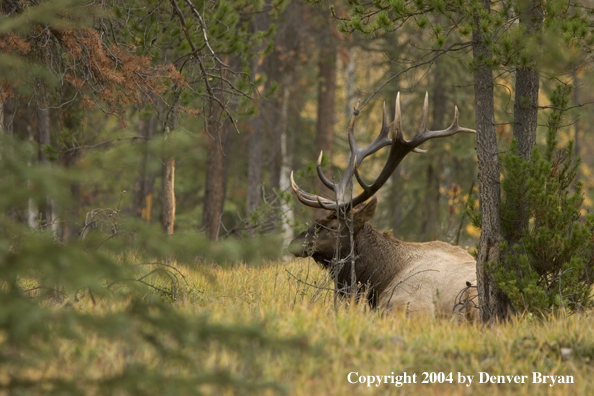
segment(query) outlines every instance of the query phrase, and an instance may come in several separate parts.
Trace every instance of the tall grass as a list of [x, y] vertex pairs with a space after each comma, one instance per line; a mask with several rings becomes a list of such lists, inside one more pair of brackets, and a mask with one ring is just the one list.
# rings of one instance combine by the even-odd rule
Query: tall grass
[[[312, 286], [325, 283], [326, 275], [313, 261], [303, 259], [289, 262], [270, 262], [258, 267], [239, 265], [228, 268], [204, 265], [194, 268], [179, 263], [175, 264], [185, 278], [179, 284], [176, 299], [171, 301], [171, 309], [192, 316], [208, 315], [213, 321], [226, 324], [242, 323], [263, 326], [271, 339], [302, 339], [304, 348], [260, 349], [243, 341], [241, 349], [235, 350], [226, 344], [209, 343], [198, 349], [183, 352], [192, 355], [208, 369], [218, 370], [227, 369], [237, 374], [280, 383], [289, 395], [347, 395], [352, 394], [495, 395], [506, 394], [589, 395], [594, 387], [594, 320], [591, 312], [541, 320], [526, 315], [509, 323], [487, 326], [430, 318], [409, 319], [398, 313], [389, 316], [370, 310], [363, 304], [335, 307], [331, 291], [320, 291]], [[111, 375], [121, 369], [129, 353], [140, 354], [128, 345], [105, 341], [91, 334], [81, 343], [63, 343], [60, 355], [53, 360], [53, 370], [67, 370], [82, 365], [94, 376]], [[351, 380], [358, 381], [359, 376], [415, 375], [416, 383], [399, 386], [389, 383], [375, 384], [349, 383], [348, 376], [352, 371]], [[98, 302], [85, 301], [76, 305], [75, 309], [98, 313], [118, 310], [126, 302], [102, 300]], [[508, 383], [504, 384], [480, 383], [480, 371], [495, 376], [528, 376], [523, 384]], [[532, 384], [533, 371], [543, 375], [572, 376], [574, 384]], [[238, 363], [237, 352], [246, 348], [256, 348], [249, 364]], [[156, 274], [149, 281], [163, 289], [170, 287], [170, 279]], [[458, 383], [460, 376], [474, 376], [471, 386]], [[162, 364], [151, 352], [144, 352], [143, 360], [155, 359], [154, 365]], [[221, 390], [203, 386], [200, 390], [205, 393], [217, 394]], [[436, 373], [426, 378], [437, 383], [423, 383], [424, 373]], [[183, 367], [165, 367], [161, 370], [183, 370]], [[273, 389], [264, 389], [261, 394], [273, 394]], [[452, 383], [445, 381], [451, 372]], [[171, 299], [165, 293], [162, 298]], [[47, 372], [35, 375], [51, 375]]]
[[[363, 304], [335, 308], [332, 293], [312, 286], [325, 284], [326, 274], [312, 260], [297, 260], [286, 263], [272, 262], [258, 268], [241, 265], [226, 269], [214, 267], [198, 271], [181, 266], [187, 282], [181, 297], [171, 304], [189, 315], [209, 313], [215, 320], [226, 323], [263, 323], [272, 337], [303, 337], [309, 344], [308, 352], [284, 353], [264, 352], [253, 364], [261, 369], [261, 378], [279, 381], [286, 386], [291, 395], [337, 395], [358, 393], [452, 395], [476, 393], [481, 394], [591, 394], [590, 388], [594, 389], [594, 320], [591, 312], [542, 320], [527, 315], [509, 323], [486, 326], [478, 324], [461, 324], [454, 321], [426, 318], [407, 319], [402, 313], [388, 316], [369, 309]], [[358, 372], [349, 378], [355, 382], [359, 376], [416, 374], [416, 384], [404, 384], [400, 387], [390, 384], [352, 384], [347, 380], [350, 372]], [[524, 383], [501, 384], [479, 383], [481, 372], [494, 376], [527, 376]], [[533, 371], [549, 376], [572, 376], [574, 383], [570, 384], [533, 384]], [[210, 348], [207, 352], [213, 361], [227, 355], [225, 351]], [[459, 376], [474, 376], [471, 386], [458, 383]], [[452, 382], [438, 383], [451, 374]], [[421, 383], [425, 379], [436, 383]]]

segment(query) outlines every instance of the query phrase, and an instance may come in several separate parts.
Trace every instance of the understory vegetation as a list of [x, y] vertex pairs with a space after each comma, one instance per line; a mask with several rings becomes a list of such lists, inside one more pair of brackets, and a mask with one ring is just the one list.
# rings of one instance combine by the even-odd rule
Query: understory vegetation
[[[518, 141], [513, 139], [509, 148], [501, 155], [502, 173], [501, 189], [503, 198], [500, 213], [503, 235], [501, 246], [501, 266], [491, 262], [489, 266], [498, 288], [505, 293], [511, 304], [519, 312], [529, 312], [540, 315], [559, 311], [572, 312], [590, 308], [592, 303], [592, 271], [594, 248], [594, 216], [584, 202], [583, 183], [577, 178], [581, 158], [575, 156], [573, 141], [569, 141], [566, 148], [559, 148], [560, 130], [565, 122], [566, 111], [573, 86], [559, 83], [549, 96], [553, 110], [548, 116], [545, 148], [535, 146], [529, 159], [524, 159], [518, 154]], [[479, 229], [482, 225], [481, 214], [476, 211], [475, 201], [472, 197], [468, 204], [470, 219]]]
[[[404, 372], [417, 375], [417, 384], [405, 384], [397, 390], [402, 394], [453, 395], [543, 394], [586, 395], [594, 384], [594, 319], [590, 312], [543, 320], [526, 315], [510, 323], [487, 326], [458, 323], [443, 319], [416, 318], [408, 319], [401, 315], [384, 316], [361, 305], [334, 310], [332, 294], [308, 285], [323, 284], [326, 274], [312, 261], [304, 259], [290, 262], [267, 262], [258, 267], [239, 265], [226, 268], [216, 265], [195, 266], [171, 263], [178, 277], [175, 299], [170, 295], [172, 280], [166, 273], [155, 272], [144, 280], [158, 288], [129, 290], [127, 296], [112, 294], [43, 304], [52, 332], [42, 336], [37, 334], [26, 349], [8, 334], [3, 336], [3, 356], [13, 356], [16, 366], [2, 365], [1, 394], [58, 394], [105, 394], [117, 390], [123, 394], [270, 394], [285, 393], [293, 395], [396, 394], [394, 384], [383, 384], [378, 387], [349, 383], [347, 377], [352, 371], [364, 375], [400, 375]], [[528, 384], [479, 384], [480, 372], [496, 375], [528, 375]], [[573, 376], [575, 384], [531, 384], [533, 371], [548, 375]], [[453, 373], [453, 383], [422, 384], [422, 372]], [[81, 321], [67, 333], [58, 331], [74, 315], [96, 325], [93, 330], [84, 334], [76, 330], [86, 323]], [[475, 376], [472, 385], [458, 384], [458, 374]], [[118, 316], [131, 315], [128, 321], [119, 321]], [[147, 269], [161, 269], [162, 265], [154, 264]], [[71, 388], [59, 387], [72, 381]], [[14, 343], [7, 349], [7, 339]]]

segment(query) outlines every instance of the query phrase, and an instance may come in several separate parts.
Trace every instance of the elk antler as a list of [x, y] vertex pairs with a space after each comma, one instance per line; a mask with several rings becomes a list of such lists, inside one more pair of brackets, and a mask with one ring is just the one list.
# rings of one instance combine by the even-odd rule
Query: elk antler
[[[371, 144], [361, 149], [357, 144], [354, 137], [354, 125], [358, 110], [359, 102], [351, 119], [348, 131], [349, 142], [351, 154], [347, 168], [337, 184], [331, 182], [323, 173], [321, 167], [322, 155], [321, 151], [317, 164], [317, 173], [323, 184], [335, 193], [337, 199], [333, 200], [308, 193], [299, 188], [295, 182], [291, 171], [291, 182], [292, 188], [300, 202], [308, 206], [330, 210], [347, 209], [354, 207], [372, 197], [383, 185], [406, 155], [412, 151], [422, 153], [427, 152], [416, 147], [430, 139], [451, 136], [459, 132], [476, 133], [475, 130], [465, 128], [458, 126], [458, 110], [455, 106], [454, 120], [448, 129], [436, 131], [430, 131], [426, 129], [428, 113], [428, 94], [425, 95], [422, 118], [416, 134], [409, 142], [405, 140], [402, 133], [400, 103], [400, 95], [398, 92], [395, 105], [395, 120], [388, 125], [386, 119], [386, 110], [385, 102], [383, 106], [382, 127], [379, 135]], [[373, 184], [369, 185], [364, 182], [358, 171], [360, 165], [365, 158], [388, 145], [391, 146], [389, 156], [384, 167]], [[345, 193], [354, 175], [364, 191], [351, 200], [345, 201]], [[392, 138], [387, 137], [391, 130]]]

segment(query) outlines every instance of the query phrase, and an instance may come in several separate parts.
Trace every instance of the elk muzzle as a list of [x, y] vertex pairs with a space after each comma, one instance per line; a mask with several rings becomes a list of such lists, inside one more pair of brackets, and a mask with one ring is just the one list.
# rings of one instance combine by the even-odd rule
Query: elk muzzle
[[301, 235], [292, 240], [288, 247], [288, 251], [292, 254], [297, 257], [307, 257], [308, 255], [306, 250], [304, 247], [304, 240], [301, 236]]

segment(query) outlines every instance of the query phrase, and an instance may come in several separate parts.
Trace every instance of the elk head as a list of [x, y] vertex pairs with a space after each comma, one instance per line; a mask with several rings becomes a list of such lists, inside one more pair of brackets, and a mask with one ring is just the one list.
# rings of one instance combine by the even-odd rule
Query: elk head
[[368, 220], [372, 218], [376, 209], [377, 200], [374, 196], [368, 203], [363, 203], [354, 208], [349, 212], [333, 210], [329, 212], [328, 216], [316, 220], [311, 226], [296, 237], [289, 246], [289, 251], [297, 257], [307, 257], [311, 256], [317, 262], [327, 268], [337, 252], [339, 257], [343, 258], [348, 256], [351, 250], [351, 236], [358, 234]]
[[[351, 250], [352, 242], [368, 220], [372, 218], [376, 207], [376, 199], [372, 197], [385, 183], [405, 156], [411, 152], [426, 153], [417, 147], [429, 139], [451, 136], [459, 132], [477, 133], [473, 130], [458, 126], [458, 110], [455, 106], [454, 119], [450, 127], [444, 130], [430, 131], [426, 129], [428, 114], [428, 93], [425, 97], [421, 122], [415, 136], [409, 141], [405, 140], [402, 133], [400, 102], [398, 93], [395, 104], [395, 119], [389, 125], [386, 118], [386, 107], [384, 102], [381, 132], [371, 144], [363, 148], [358, 146], [354, 137], [354, 123], [359, 112], [356, 108], [348, 129], [348, 137], [351, 153], [347, 168], [338, 183], [334, 183], [325, 176], [321, 168], [322, 156], [321, 152], [317, 164], [317, 173], [323, 184], [334, 192], [334, 199], [308, 193], [299, 188], [291, 174], [292, 189], [301, 203], [309, 207], [326, 209], [330, 212], [327, 217], [318, 219], [306, 230], [297, 236], [291, 243], [289, 249], [294, 255], [302, 257], [311, 256], [319, 263], [327, 267], [333, 258], [347, 256]], [[367, 184], [362, 178], [358, 170], [363, 160], [386, 146], [390, 146], [389, 156], [377, 179], [371, 184]], [[357, 196], [347, 199], [353, 176], [355, 177], [362, 190]]]

